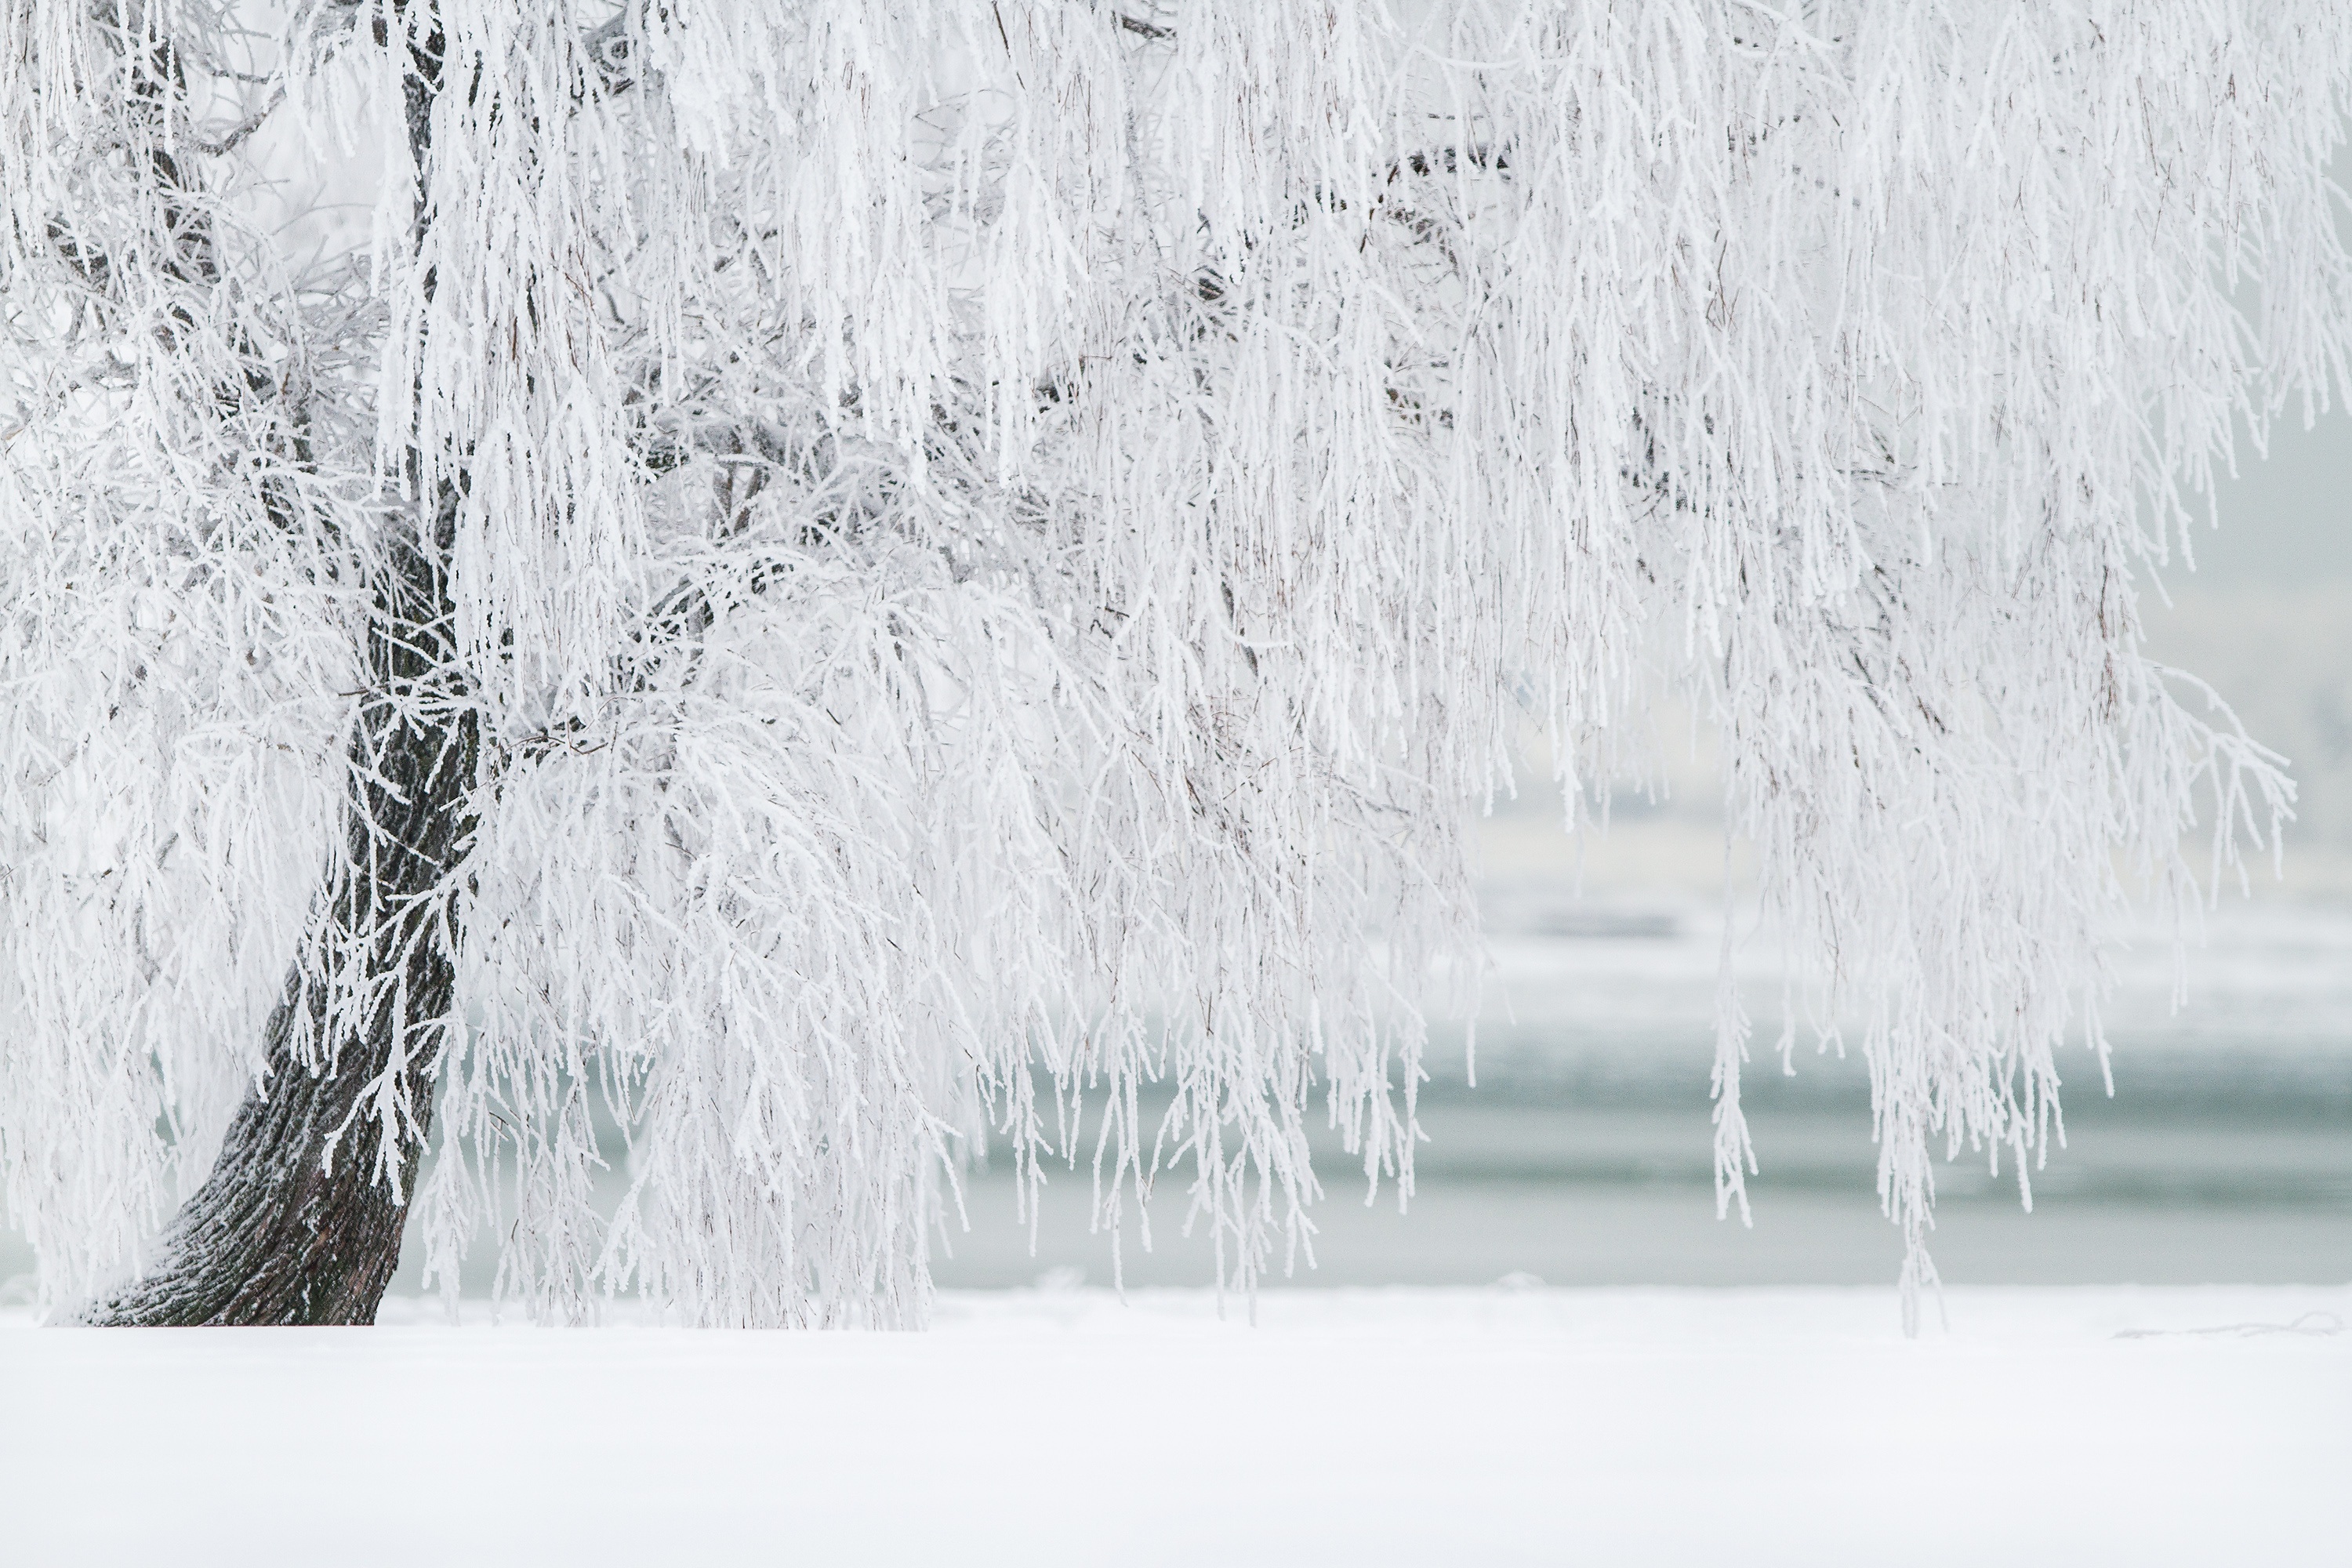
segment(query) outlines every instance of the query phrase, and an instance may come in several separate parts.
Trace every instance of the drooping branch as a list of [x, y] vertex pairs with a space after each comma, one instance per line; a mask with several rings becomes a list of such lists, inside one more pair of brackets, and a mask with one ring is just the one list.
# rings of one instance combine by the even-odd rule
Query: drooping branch
[[[456, 658], [448, 563], [457, 487], [447, 483], [416, 507], [378, 550], [362, 660], [368, 680], [350, 742], [344, 844], [331, 870], [321, 913], [266, 1029], [264, 1073], [229, 1129], [212, 1171], [167, 1228], [158, 1263], [138, 1281], [84, 1310], [93, 1324], [369, 1323], [398, 1260], [406, 1217], [406, 1177], [430, 1130], [432, 1081], [447, 1050], [456, 1001], [450, 878], [468, 847], [478, 746], [477, 719], [449, 683]], [[420, 170], [431, 156], [431, 96], [438, 89], [441, 52], [431, 34], [410, 49], [405, 121]], [[176, 161], [152, 165], [181, 190]]]

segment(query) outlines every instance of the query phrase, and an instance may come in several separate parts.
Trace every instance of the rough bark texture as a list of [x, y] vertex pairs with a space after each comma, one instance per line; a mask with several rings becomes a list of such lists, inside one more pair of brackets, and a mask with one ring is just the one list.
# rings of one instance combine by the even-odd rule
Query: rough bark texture
[[[382, 1171], [383, 1121], [362, 1098], [389, 1069], [397, 1072], [414, 1117], [400, 1127], [397, 1168], [411, 1170], [429, 1125], [434, 1038], [452, 1013], [454, 975], [444, 942], [429, 929], [444, 915], [435, 896], [463, 849], [476, 751], [470, 719], [436, 723], [387, 697], [412, 698], [433, 664], [432, 643], [446, 635], [447, 598], [440, 539], [400, 550], [371, 636], [372, 700], [356, 731], [348, 830], [351, 876], [337, 891], [334, 927], [374, 1003], [360, 1023], [331, 1037], [315, 965], [299, 965], [267, 1028], [268, 1076], [238, 1111], [209, 1177], [173, 1220], [152, 1273], [84, 1314], [97, 1325], [346, 1324], [371, 1323], [398, 1258], [406, 1208]], [[305, 1033], [326, 1060], [315, 1068], [301, 1047]], [[308, 1010], [310, 1029], [297, 1029], [298, 1009]]]
[[[411, 1174], [429, 1130], [437, 1037], [453, 1013], [454, 984], [443, 891], [472, 827], [464, 812], [478, 761], [474, 721], [440, 705], [428, 682], [449, 664], [450, 590], [446, 574], [456, 497], [445, 492], [394, 547], [374, 593], [367, 650], [369, 697], [355, 728], [347, 811], [348, 871], [332, 891], [334, 919], [324, 940], [341, 950], [298, 964], [266, 1027], [266, 1076], [239, 1110], [207, 1179], [173, 1218], [152, 1271], [81, 1314], [92, 1325], [371, 1324], [398, 1261], [407, 1207], [389, 1172]], [[442, 46], [437, 30], [411, 53], [404, 109], [411, 152], [421, 173], [430, 146], [429, 109], [439, 86]], [[319, 976], [339, 970], [372, 1000], [356, 1024], [331, 1026]], [[391, 1134], [404, 1146], [386, 1152], [384, 1119], [368, 1099], [393, 1072], [405, 1112]], [[178, 169], [160, 170], [166, 189], [177, 189]]]

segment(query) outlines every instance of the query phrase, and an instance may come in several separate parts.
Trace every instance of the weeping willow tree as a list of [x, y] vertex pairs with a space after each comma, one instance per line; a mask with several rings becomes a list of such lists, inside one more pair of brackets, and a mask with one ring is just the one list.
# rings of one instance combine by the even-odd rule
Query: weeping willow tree
[[[2137, 605], [2239, 444], [2342, 388], [2352, 288], [2327, 173], [2352, 88], [2352, 15], [2331, 0], [1866, 4], [1853, 0], [335, 0], [257, 17], [220, 0], [0, 0], [0, 1161], [49, 1307], [98, 1322], [370, 1321], [407, 1231], [446, 1281], [473, 1237], [498, 1237], [500, 1291], [557, 1319], [632, 1289], [706, 1323], [916, 1323], [960, 1160], [993, 1131], [1023, 1171], [1075, 1151], [1113, 1228], [1158, 1179], [1181, 1180], [1231, 1280], [1289, 1262], [1310, 1232], [1309, 1119], [1330, 1118], [1368, 1179], [1411, 1191], [1423, 1017], [1478, 967], [1463, 824], [1537, 725], [1570, 801], [1592, 800], [1654, 695], [1690, 697], [1720, 724], [1729, 807], [1821, 1018], [1856, 1033], [1873, 1075], [1882, 1199], [1926, 1285], [1935, 1156], [1971, 1149], [2023, 1174], [2046, 1150], [2064, 1047], [2103, 1054], [2103, 932], [2143, 900], [2186, 909], [2276, 823], [2290, 786], [2204, 689], [2143, 653]], [[1744, 1205], [1746, 1022], [1727, 982], [1716, 1073], [1718, 1205]], [[628, 1140], [626, 1197], [592, 1204], [601, 1118]], [[357, 219], [306, 169], [363, 173]]]

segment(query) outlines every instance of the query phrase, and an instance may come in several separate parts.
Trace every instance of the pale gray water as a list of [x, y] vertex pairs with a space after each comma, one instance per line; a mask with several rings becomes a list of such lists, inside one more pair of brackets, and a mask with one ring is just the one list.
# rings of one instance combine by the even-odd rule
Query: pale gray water
[[[1520, 1273], [1554, 1284], [1869, 1284], [1893, 1279], [1900, 1246], [1876, 1208], [1866, 1079], [1859, 1063], [1799, 1052], [1797, 1078], [1783, 1079], [1769, 1049], [1775, 983], [1768, 963], [1746, 966], [1762, 1041], [1748, 1077], [1747, 1108], [1764, 1170], [1750, 1181], [1754, 1227], [1714, 1217], [1707, 1076], [1717, 932], [1687, 910], [1617, 921], [1607, 910], [1570, 921], [1519, 919], [1528, 934], [1497, 938], [1503, 991], [1480, 1033], [1480, 1088], [1464, 1084], [1458, 1033], [1433, 1044], [1416, 1199], [1403, 1215], [1388, 1192], [1371, 1207], [1336, 1142], [1318, 1154], [1328, 1194], [1315, 1211], [1317, 1263], [1271, 1285], [1478, 1284]], [[2332, 1283], [2352, 1279], [2352, 919], [2317, 910], [2249, 910], [2217, 926], [2211, 946], [2191, 956], [2192, 1007], [2176, 1016], [2168, 1007], [2169, 956], [2156, 943], [2127, 955], [2115, 1016], [2116, 1098], [2107, 1100], [2087, 1052], [2065, 1060], [2068, 1142], [2034, 1178], [2035, 1213], [2021, 1211], [2013, 1180], [1967, 1159], [1941, 1175], [1936, 1259], [1951, 1283]], [[1087, 1173], [1055, 1172], [1039, 1217], [1034, 1255], [1003, 1166], [968, 1181], [970, 1231], [951, 1233], [936, 1268], [941, 1285], [984, 1288], [1112, 1279], [1108, 1239], [1088, 1233]], [[1181, 1237], [1182, 1182], [1163, 1177], [1154, 1206], [1154, 1249], [1124, 1247], [1124, 1279], [1137, 1285], [1203, 1285], [1214, 1277], [1208, 1246]], [[31, 1266], [20, 1239], [0, 1232], [0, 1281]], [[488, 1288], [488, 1258], [467, 1271], [469, 1289]]]
[[[1330, 1194], [1316, 1212], [1318, 1265], [1277, 1284], [1483, 1283], [1521, 1273], [1555, 1284], [1859, 1284], [1892, 1280], [1901, 1247], [1877, 1209], [1866, 1076], [1860, 1063], [1799, 1050], [1794, 1079], [1779, 1075], [1769, 964], [1747, 965], [1760, 1038], [1744, 1098], [1763, 1170], [1749, 1181], [1754, 1226], [1715, 1218], [1708, 1091], [1716, 931], [1685, 912], [1661, 935], [1654, 910], [1622, 923], [1638, 935], [1506, 936], [1496, 942], [1514, 1022], [1494, 1006], [1480, 1033], [1480, 1088], [1463, 1084], [1458, 1037], [1438, 1041], [1423, 1104], [1417, 1196], [1402, 1216], [1389, 1194], [1370, 1207], [1335, 1143], [1318, 1162]], [[2116, 1011], [2113, 1100], [2088, 1051], [2064, 1058], [2066, 1142], [2032, 1178], [2035, 1211], [2024, 1213], [2007, 1160], [1997, 1180], [1979, 1155], [1941, 1173], [1934, 1257], [1952, 1283], [2325, 1283], [2352, 1279], [2352, 922], [2323, 910], [2242, 910], [2189, 957], [2190, 1006], [2174, 1013], [2167, 944], [2146, 942], [2125, 958]], [[973, 1227], [937, 1266], [941, 1284], [976, 1287], [1111, 1278], [1106, 1239], [1088, 1234], [1088, 1176], [1059, 1172], [1040, 1213], [1034, 1257], [1004, 1173], [976, 1177], [966, 1203]], [[1181, 1237], [1181, 1182], [1162, 1184], [1151, 1253], [1123, 1247], [1123, 1277], [1139, 1285], [1202, 1283], [1213, 1268], [1208, 1247]], [[1612, 929], [1588, 914], [1572, 921], [1521, 920], [1590, 933]]]
[[[1279, 1283], [1310, 1286], [1485, 1283], [1523, 1273], [1553, 1284], [1865, 1284], [1892, 1280], [1901, 1248], [1876, 1206], [1866, 1099], [1862, 1094], [1750, 1100], [1749, 1120], [1765, 1168], [1749, 1181], [1754, 1226], [1715, 1218], [1704, 1072], [1694, 1091], [1673, 1098], [1483, 1091], [1476, 1097], [1438, 1094], [1424, 1108], [1425, 1146], [1410, 1213], [1400, 1215], [1389, 1196], [1367, 1209], [1360, 1184], [1336, 1157], [1326, 1164], [1329, 1197], [1316, 1212], [1318, 1267]], [[2135, 1108], [2130, 1100], [2069, 1111], [2070, 1145], [2034, 1177], [2035, 1212], [2024, 1214], [2008, 1173], [1996, 1182], [1979, 1163], [1952, 1166], [1940, 1179], [1935, 1258], [1952, 1283], [2320, 1283], [2352, 1279], [2352, 1131], [2338, 1084], [2312, 1103], [2266, 1096], [2186, 1111], [2177, 1103]], [[976, 1179], [967, 1200], [974, 1226], [937, 1266], [941, 1284], [981, 1287], [1030, 1284], [1043, 1277], [1108, 1284], [1111, 1268], [1102, 1237], [1087, 1235], [1087, 1176], [1061, 1173], [1044, 1203], [1035, 1256], [1014, 1219], [1012, 1183], [1003, 1175]], [[1137, 1285], [1202, 1284], [1212, 1270], [1207, 1247], [1181, 1237], [1181, 1195], [1157, 1201], [1155, 1250], [1124, 1249], [1124, 1278]]]

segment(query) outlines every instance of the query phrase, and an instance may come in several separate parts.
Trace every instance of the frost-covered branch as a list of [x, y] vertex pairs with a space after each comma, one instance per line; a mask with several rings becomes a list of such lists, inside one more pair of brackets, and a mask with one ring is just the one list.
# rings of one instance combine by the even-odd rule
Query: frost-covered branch
[[[56, 1300], [120, 1277], [219, 1144], [262, 1135], [241, 1097], [281, 1045], [327, 1072], [351, 1040], [383, 1047], [326, 1127], [399, 1182], [428, 1122], [438, 1158], [413, 1205], [439, 1269], [479, 1232], [501, 1237], [502, 1289], [555, 1317], [641, 1286], [699, 1321], [916, 1321], [952, 1172], [993, 1128], [1030, 1184], [1083, 1152], [1108, 1226], [1173, 1170], [1239, 1282], [1307, 1253], [1307, 1117], [1328, 1117], [1370, 1180], [1410, 1190], [1423, 1012], [1477, 971], [1460, 811], [1497, 786], [1531, 708], [1572, 791], [1604, 784], [1623, 726], [1662, 689], [1696, 698], [1723, 727], [1729, 804], [1825, 1031], [1857, 1037], [1875, 1083], [1882, 1194], [1924, 1284], [1935, 1156], [2042, 1159], [2067, 1042], [2099, 1043], [2105, 933], [2142, 896], [2194, 910], [2181, 834], [2214, 801], [2221, 873], [2289, 804], [2275, 762], [2144, 656], [2137, 604], [2238, 431], [2344, 390], [2352, 283], [2326, 167], [2342, 142], [2352, 26], [2329, 5], [2170, 0], [2133, 10], [1448, 0], [1432, 5], [672, 0], [659, 5], [375, 0], [302, 8], [278, 65], [230, 71], [222, 6], [155, 0], [118, 47], [79, 4], [5, 0], [0, 185], [7, 194], [3, 679], [21, 696], [0, 735], [10, 963], [0, 1148]], [[381, 153], [374, 235], [299, 288], [248, 209], [277, 167], [349, 126]], [[1745, 1014], [1727, 985], [1717, 1071], [1721, 1200], [1743, 1203]], [[594, 1101], [629, 1142], [627, 1199], [599, 1210]]]

